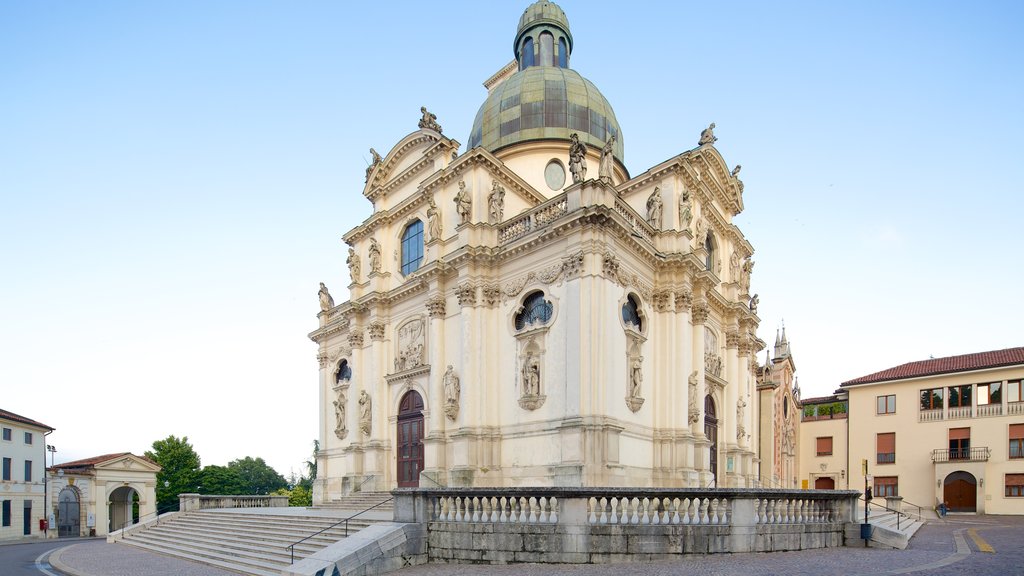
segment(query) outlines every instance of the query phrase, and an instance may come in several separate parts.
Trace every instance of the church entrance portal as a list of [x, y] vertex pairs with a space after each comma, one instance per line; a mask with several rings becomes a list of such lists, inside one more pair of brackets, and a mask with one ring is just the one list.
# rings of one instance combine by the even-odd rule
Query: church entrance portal
[[830, 477], [820, 477], [815, 480], [814, 489], [820, 489], [835, 490], [835, 480]]
[[422, 440], [424, 431], [423, 401], [420, 395], [414, 390], [405, 394], [400, 401], [398, 418], [397, 445], [398, 487], [418, 487], [419, 473], [424, 469], [424, 452]]
[[58, 511], [57, 520], [59, 537], [80, 537], [80, 505], [78, 496], [74, 489], [65, 487], [59, 494], [58, 499]]
[[718, 474], [717, 459], [718, 446], [717, 441], [718, 421], [716, 415], [715, 403], [711, 395], [707, 395], [705, 399], [705, 421], [704, 432], [710, 444], [709, 469], [714, 479], [715, 485], [717, 488], [717, 478]]
[[943, 498], [949, 510], [955, 512], [976, 512], [977, 494], [977, 483], [975, 478], [972, 474], [962, 471], [958, 471], [950, 474], [946, 477], [944, 483]]

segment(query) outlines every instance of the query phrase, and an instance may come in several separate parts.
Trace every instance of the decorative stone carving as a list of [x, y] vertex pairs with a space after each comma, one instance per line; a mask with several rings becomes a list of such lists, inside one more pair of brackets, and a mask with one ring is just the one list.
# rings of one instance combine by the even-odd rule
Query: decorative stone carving
[[335, 409], [336, 423], [335, 434], [340, 439], [345, 439], [348, 433], [346, 408], [347, 402], [347, 396], [344, 390], [339, 390], [337, 397], [333, 402]]
[[372, 159], [371, 164], [367, 167], [366, 172], [366, 176], [365, 181], [369, 182], [370, 175], [372, 174], [373, 170], [379, 166], [383, 160], [381, 156], [371, 146], [370, 151]]
[[321, 352], [317, 354], [316, 358], [321, 369], [328, 367], [331, 364], [330, 359], [327, 354]]
[[521, 374], [523, 385], [523, 393], [519, 400], [520, 406], [525, 409], [534, 410], [538, 408], [543, 404], [546, 397], [541, 394], [541, 371], [539, 355], [529, 351], [523, 361], [521, 369]]
[[558, 263], [538, 271], [528, 273], [526, 276], [510, 281], [506, 284], [502, 292], [506, 297], [511, 298], [515, 297], [524, 289], [527, 284], [537, 281], [547, 284], [551, 284], [578, 276], [582, 269], [585, 256], [581, 250], [564, 258]]
[[698, 143], [698, 146], [702, 146], [708, 144], [713, 144], [718, 138], [714, 136], [713, 131], [716, 126], [715, 123], [711, 123], [708, 128], [702, 130]]
[[494, 224], [500, 223], [503, 219], [504, 203], [505, 189], [496, 181], [492, 181], [492, 189], [488, 197], [488, 209], [489, 223]]
[[465, 182], [461, 180], [458, 184], [459, 188], [454, 200], [461, 225], [469, 222], [471, 213], [472, 200], [470, 195], [466, 188]]
[[483, 297], [484, 301], [487, 306], [496, 306], [501, 300], [501, 295], [502, 295], [500, 287], [493, 285], [483, 286]]
[[701, 301], [693, 303], [691, 309], [691, 317], [694, 324], [704, 324], [708, 318], [710, 313], [710, 309], [707, 303], [708, 302]]
[[608, 184], [613, 184], [613, 170], [614, 166], [613, 157], [613, 145], [615, 141], [615, 136], [611, 135], [602, 149], [600, 158], [599, 169], [599, 180]]
[[562, 271], [566, 279], [577, 277], [582, 271], [584, 260], [584, 254], [581, 250], [564, 258], [563, 259]]
[[435, 296], [427, 301], [426, 305], [429, 317], [434, 318], [444, 318], [446, 311], [446, 299], [442, 296]]
[[707, 240], [708, 228], [708, 222], [702, 215], [698, 220], [696, 226], [696, 230], [694, 238], [694, 249], [699, 249], [704, 247]]
[[688, 397], [688, 417], [691, 424], [697, 423], [700, 418], [700, 414], [698, 406], [698, 385], [699, 381], [698, 377], [699, 373], [696, 369], [691, 374], [688, 379], [689, 392]]
[[475, 306], [477, 302], [476, 291], [476, 287], [471, 284], [462, 284], [455, 290], [459, 305], [464, 307]]
[[672, 293], [668, 291], [658, 291], [654, 293], [652, 298], [655, 309], [659, 312], [665, 312], [669, 311], [671, 299], [672, 299]]
[[418, 127], [422, 129], [430, 129], [442, 134], [442, 127], [438, 124], [436, 115], [428, 111], [425, 107], [421, 107], [421, 113], [422, 117], [418, 123]]
[[604, 275], [609, 278], [618, 281], [620, 266], [618, 259], [610, 252], [605, 252], [603, 256], [603, 261], [602, 266]]
[[759, 301], [759, 294], [754, 294], [751, 298], [749, 302], [749, 308], [751, 313], [756, 315], [758, 307]]
[[353, 247], [349, 247], [348, 257], [347, 257], [346, 262], [350, 271], [351, 283], [358, 283], [361, 272], [361, 265], [360, 258]]
[[740, 333], [737, 331], [728, 331], [726, 334], [726, 344], [727, 348], [737, 348], [739, 344], [740, 340]]
[[330, 294], [326, 285], [322, 282], [320, 282], [320, 287], [318, 293], [321, 311], [325, 312], [335, 307], [333, 298]]
[[690, 310], [693, 301], [692, 290], [689, 286], [685, 286], [675, 293], [675, 307], [677, 312], [688, 311]]
[[719, 348], [718, 339], [715, 333], [709, 328], [705, 326], [705, 336], [704, 340], [705, 348], [705, 352], [704, 356], [705, 362], [705, 374], [710, 374], [716, 377], [721, 377], [722, 365], [722, 359], [719, 353]]
[[730, 280], [737, 283], [739, 280], [741, 268], [741, 259], [738, 250], [734, 249], [731, 253], [730, 258]]
[[741, 170], [742, 166], [738, 164], [737, 164], [731, 172], [731, 176], [735, 178], [737, 177]]
[[396, 371], [403, 371], [421, 366], [424, 362], [425, 340], [425, 332], [423, 319], [415, 318], [402, 325], [398, 331], [398, 354], [396, 360]]
[[692, 202], [690, 198], [690, 193], [685, 187], [679, 196], [678, 207], [680, 225], [681, 229], [689, 232], [692, 219]]
[[742, 441], [746, 435], [746, 432], [744, 422], [744, 410], [747, 404], [742, 397], [737, 400], [736, 411], [736, 436], [737, 442]]
[[580, 142], [577, 132], [571, 135], [571, 141], [569, 151], [569, 165], [572, 178], [574, 184], [582, 182], [585, 178], [587, 168], [586, 161], [586, 146]]
[[641, 396], [641, 390], [643, 377], [642, 366], [642, 357], [638, 357], [633, 359], [630, 366], [629, 385], [628, 395], [625, 400], [630, 410], [635, 413], [642, 407], [644, 400]]
[[348, 340], [350, 347], [354, 349], [362, 347], [364, 342], [364, 337], [363, 333], [361, 329], [355, 329], [350, 332], [348, 336]]
[[455, 421], [459, 411], [459, 405], [461, 390], [459, 377], [455, 373], [452, 365], [449, 364], [443, 378], [443, 383], [445, 398], [445, 404], [444, 411], [449, 420]]
[[360, 397], [358, 401], [359, 409], [359, 424], [362, 434], [369, 436], [372, 430], [372, 399], [365, 390], [360, 392]]
[[662, 224], [663, 204], [660, 188], [656, 186], [654, 190], [648, 198], [646, 203], [647, 215], [647, 222], [657, 230], [661, 229]]
[[744, 294], [749, 293], [750, 285], [750, 277], [755, 263], [748, 257], [743, 263], [740, 278], [740, 291]]
[[432, 196], [428, 197], [428, 208], [426, 212], [428, 223], [428, 229], [430, 242], [441, 239], [442, 235], [442, 224], [439, 210]]
[[376, 321], [369, 324], [368, 329], [368, 333], [371, 340], [379, 341], [383, 339], [385, 331], [385, 326], [383, 322]]
[[369, 258], [371, 273], [380, 273], [382, 264], [381, 249], [379, 244], [375, 238], [371, 238], [370, 241], [369, 254]]

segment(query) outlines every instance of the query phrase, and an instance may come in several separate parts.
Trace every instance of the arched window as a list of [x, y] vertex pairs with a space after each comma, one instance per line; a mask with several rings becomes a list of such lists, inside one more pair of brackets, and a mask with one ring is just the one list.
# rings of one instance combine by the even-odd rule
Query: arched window
[[415, 271], [420, 267], [423, 257], [423, 225], [420, 220], [416, 220], [408, 225], [402, 234], [401, 247], [401, 270], [403, 275], [407, 275]]
[[537, 324], [545, 324], [551, 319], [553, 310], [552, 304], [548, 301], [544, 299], [544, 293], [538, 291], [527, 297], [524, 301], [522, 310], [515, 316], [515, 326], [516, 330], [522, 330], [526, 327]]
[[567, 68], [568, 56], [567, 46], [566, 42], [564, 38], [560, 38], [558, 48], [558, 66], [561, 68]]
[[706, 268], [709, 270], [714, 270], [713, 266], [715, 261], [714, 255], [715, 249], [715, 243], [712, 235], [709, 231], [705, 243], [706, 254], [707, 252], [706, 261]]
[[642, 320], [639, 313], [639, 306], [637, 301], [633, 295], [629, 295], [626, 302], [622, 307], [622, 317], [625, 324], [634, 326], [637, 331], [642, 332]]
[[548, 32], [545, 32], [540, 35], [540, 66], [554, 66], [554, 42], [552, 34]]
[[535, 65], [534, 43], [532, 38], [528, 37], [524, 40], [520, 54], [520, 69], [522, 70]]
[[336, 376], [336, 383], [340, 383], [343, 381], [350, 381], [352, 377], [352, 371], [350, 366], [347, 360], [342, 360], [339, 366]]

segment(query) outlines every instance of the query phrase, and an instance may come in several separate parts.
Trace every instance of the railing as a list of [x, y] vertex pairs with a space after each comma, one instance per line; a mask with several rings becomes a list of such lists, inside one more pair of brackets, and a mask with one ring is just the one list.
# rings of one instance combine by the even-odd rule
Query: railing
[[969, 404], [968, 406], [953, 407], [949, 407], [947, 415], [948, 419], [955, 419], [972, 418], [972, 408]]
[[[917, 509], [917, 514], [918, 520], [924, 521], [923, 514], [923, 507], [905, 500], [903, 500], [901, 504], [902, 507], [908, 507], [906, 506], [912, 507]], [[908, 512], [902, 512], [908, 516], [911, 514]]]
[[1007, 415], [1024, 415], [1024, 402], [1009, 402], [1007, 405]]
[[506, 223], [499, 227], [498, 238], [499, 245], [503, 245], [527, 234], [536, 229], [540, 228], [566, 214], [568, 210], [567, 197], [563, 194], [536, 207], [527, 213], [511, 219]]
[[288, 507], [288, 495], [203, 495], [188, 493], [186, 494], [179, 494], [180, 510], [186, 512], [219, 508], [253, 508]]
[[653, 237], [655, 230], [645, 220], [638, 218], [634, 210], [624, 201], [620, 198], [615, 198], [615, 210], [620, 215], [629, 223], [635, 234], [649, 242], [653, 242]]
[[977, 416], [981, 417], [1002, 416], [1002, 405], [997, 403], [994, 404], [978, 405], [977, 410]]
[[945, 418], [942, 407], [937, 409], [921, 409], [919, 413], [919, 422], [941, 421]]
[[154, 511], [141, 516], [140, 516], [138, 520], [131, 520], [123, 522], [120, 526], [111, 530], [111, 532], [114, 532], [125, 529], [127, 527], [143, 523], [147, 518], [154, 517], [155, 521], [154, 525], [159, 525], [160, 515], [179, 510], [178, 509], [178, 503], [167, 504], [161, 507], [159, 507]]
[[903, 512], [872, 501], [866, 501], [862, 498], [860, 498], [860, 502], [864, 503], [865, 506], [870, 505], [896, 515], [897, 524], [896, 525], [897, 531], [900, 531], [901, 519], [904, 518], [911, 519], [909, 515]]
[[290, 551], [290, 561], [294, 565], [294, 550], [295, 546], [339, 525], [344, 524], [345, 531], [344, 536], [348, 538], [348, 531], [349, 521], [359, 516], [364, 513], [376, 508], [393, 500], [390, 496], [389, 498], [381, 502], [345, 518], [310, 535], [287, 546]]
[[989, 460], [991, 451], [988, 447], [972, 447], [968, 449], [937, 449], [932, 451], [932, 459], [933, 463], [937, 463], [955, 461], [962, 461], [981, 462]]

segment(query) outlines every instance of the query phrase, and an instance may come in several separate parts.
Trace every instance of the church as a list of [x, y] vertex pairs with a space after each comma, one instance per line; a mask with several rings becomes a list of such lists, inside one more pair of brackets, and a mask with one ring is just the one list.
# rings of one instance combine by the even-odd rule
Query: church
[[743, 210], [744, 184], [715, 147], [714, 123], [692, 138], [693, 147], [632, 176], [624, 163], [626, 138], [611, 106], [596, 86], [571, 67], [574, 41], [566, 15], [558, 5], [542, 0], [525, 8], [514, 37], [514, 59], [484, 82], [487, 92], [462, 152], [427, 107], [420, 108], [418, 126], [383, 155], [373, 150], [362, 193], [373, 207], [362, 224], [345, 233], [350, 299], [338, 305], [321, 283], [319, 327], [308, 336], [318, 345], [320, 422], [314, 504], [324, 503], [356, 491], [379, 491], [402, 487], [630, 486], [643, 487], [749, 487], [761, 485], [759, 402], [764, 394], [757, 354], [766, 344], [758, 338], [757, 296], [750, 295], [753, 247], [732, 220]]

